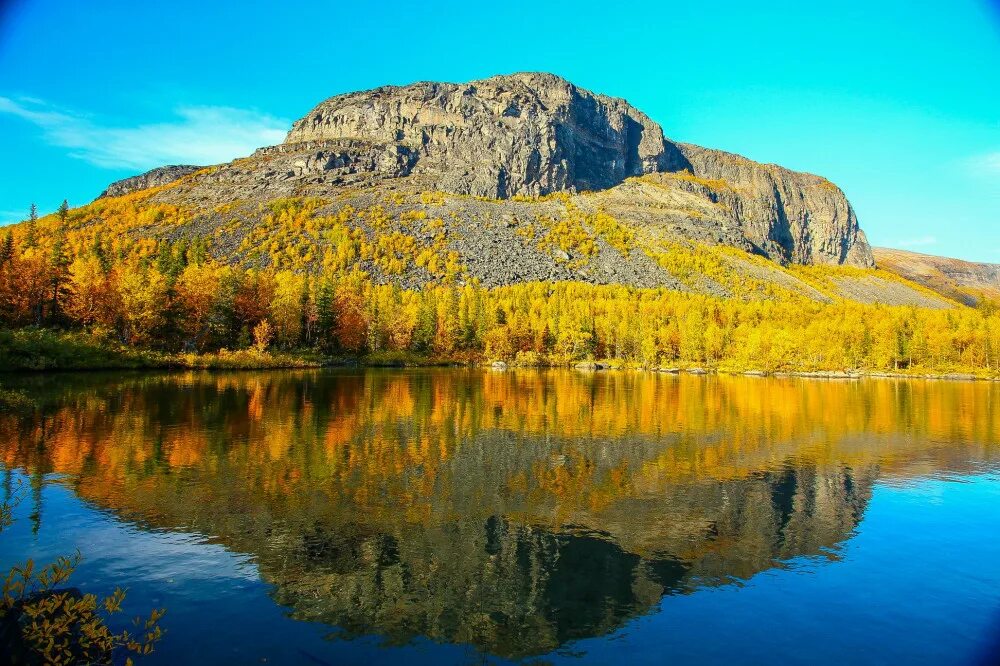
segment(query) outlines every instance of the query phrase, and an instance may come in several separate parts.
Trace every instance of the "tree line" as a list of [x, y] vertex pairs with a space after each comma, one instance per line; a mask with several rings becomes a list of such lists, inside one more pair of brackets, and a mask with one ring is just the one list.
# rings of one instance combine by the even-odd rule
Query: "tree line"
[[4, 235], [0, 248], [0, 325], [11, 328], [35, 326], [88, 331], [96, 337], [126, 345], [175, 352], [204, 352], [225, 349], [289, 350], [310, 349], [327, 354], [359, 355], [404, 352], [444, 359], [495, 360], [533, 364], [605, 359], [638, 366], [703, 365], [725, 369], [786, 370], [894, 370], [917, 368], [995, 373], [1000, 366], [1000, 316], [992, 305], [935, 309], [864, 304], [843, 300], [825, 304], [790, 292], [781, 298], [720, 298], [669, 290], [566, 282], [533, 282], [489, 289], [454, 278], [417, 290], [377, 282], [355, 265], [334, 269], [247, 268], [216, 261], [208, 238], [122, 240], [105, 236], [107, 229], [70, 235], [65, 201], [42, 232], [34, 206], [27, 221]]

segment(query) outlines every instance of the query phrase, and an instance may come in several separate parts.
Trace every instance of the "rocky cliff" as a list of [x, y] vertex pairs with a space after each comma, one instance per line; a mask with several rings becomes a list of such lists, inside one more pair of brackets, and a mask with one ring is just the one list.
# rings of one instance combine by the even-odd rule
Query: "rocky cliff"
[[131, 192], [157, 187], [171, 183], [202, 168], [195, 165], [169, 165], [156, 168], [142, 174], [120, 180], [110, 184], [105, 191], [100, 194], [98, 198], [122, 196]]
[[[195, 167], [167, 167], [114, 184], [104, 195], [113, 196], [174, 181], [177, 185], [155, 193], [152, 201], [180, 206], [191, 213], [189, 225], [165, 230], [168, 235], [213, 235], [216, 255], [228, 261], [269, 263], [253, 252], [270, 233], [265, 227], [269, 202], [294, 198], [322, 202], [315, 215], [355, 215], [352, 224], [371, 238], [382, 231], [371, 224], [373, 206], [397, 221], [394, 230], [414, 238], [417, 244], [457, 253], [467, 276], [489, 286], [527, 280], [579, 280], [647, 286], [681, 286], [655, 258], [678, 242], [730, 246], [786, 264], [844, 264], [868, 268], [875, 265], [869, 245], [843, 192], [826, 179], [671, 140], [655, 122], [623, 100], [594, 94], [550, 74], [522, 73], [459, 84], [423, 82], [401, 87], [389, 86], [329, 98], [293, 124], [284, 144], [262, 148], [247, 158], [197, 171]], [[378, 276], [378, 265], [363, 265], [376, 279], [397, 280], [412, 287], [435, 277], [415, 268], [401, 276]], [[317, 263], [330, 246], [324, 236], [309, 239], [316, 251], [302, 254]], [[603, 213], [614, 217], [617, 242], [595, 222]], [[436, 219], [433, 233], [414, 220]]]
[[826, 179], [756, 162], [734, 155], [667, 140], [660, 126], [623, 100], [592, 93], [550, 74], [522, 73], [463, 84], [420, 83], [343, 95], [326, 100], [293, 125], [285, 143], [291, 145], [327, 140], [390, 145], [417, 157], [412, 173], [424, 175], [437, 190], [501, 199], [516, 195], [538, 196], [560, 191], [573, 192], [607, 190], [629, 177], [660, 172], [688, 171], [697, 176], [730, 184], [724, 198], [733, 214], [731, 221], [743, 227], [745, 236], [758, 251], [786, 262], [847, 264], [869, 267], [874, 264], [867, 242], [845, 194]]
[[758, 163], [737, 155], [683, 143], [681, 150], [695, 175], [724, 182], [729, 186], [723, 188], [720, 197], [733, 213], [748, 240], [770, 256], [776, 256], [788, 262], [804, 264], [844, 264], [866, 267], [875, 266], [871, 249], [849, 202], [843, 192], [829, 180], [811, 174], [795, 172], [776, 165]]
[[597, 95], [550, 74], [522, 73], [463, 84], [423, 82], [401, 87], [386, 87], [334, 97], [323, 102], [292, 126], [285, 143], [296, 144], [307, 141], [352, 139], [381, 144], [395, 144], [420, 156], [415, 171], [430, 175], [441, 190], [497, 199], [517, 195], [537, 196], [559, 191], [601, 190], [614, 186], [627, 177], [688, 166], [675, 145], [665, 141], [661, 127], [623, 100]]

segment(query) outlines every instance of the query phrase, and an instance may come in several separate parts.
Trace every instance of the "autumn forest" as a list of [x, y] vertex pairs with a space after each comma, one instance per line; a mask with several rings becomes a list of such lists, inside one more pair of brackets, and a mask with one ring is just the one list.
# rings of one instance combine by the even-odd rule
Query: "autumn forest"
[[[465, 277], [459, 258], [435, 232], [435, 220], [422, 212], [409, 214], [408, 223], [423, 225], [431, 241], [422, 247], [392, 226], [399, 223], [379, 207], [324, 216], [310, 199], [272, 202], [261, 223], [243, 242], [244, 263], [220, 260], [211, 235], [143, 234], [144, 229], [182, 228], [186, 214], [181, 208], [152, 201], [153, 189], [39, 216], [32, 210], [29, 219], [7, 230], [0, 245], [0, 317], [8, 347], [21, 350], [22, 358], [5, 364], [32, 368], [31, 345], [43, 339], [133, 353], [142, 349], [160, 359], [230, 358], [251, 365], [312, 363], [331, 358], [360, 358], [375, 362], [503, 362], [522, 365], [562, 365], [594, 360], [640, 368], [701, 367], [723, 371], [821, 371], [997, 374], [1000, 363], [1000, 314], [992, 304], [938, 308], [868, 304], [845, 298], [818, 299], [729, 271], [724, 254], [741, 251], [679, 244], [651, 257], [676, 276], [709, 275], [734, 295], [728, 298], [690, 291], [567, 282], [530, 282], [488, 289]], [[625, 253], [636, 250], [630, 230], [605, 214], [581, 221], [571, 209], [565, 218], [536, 233], [538, 246], [571, 247], [580, 256], [586, 226]], [[419, 265], [437, 278], [421, 289], [406, 289], [391, 280], [374, 279], [363, 267], [376, 266], [381, 276], [400, 273], [409, 264]], [[797, 277], [818, 286], [850, 268], [794, 267]], [[351, 224], [353, 217], [362, 216], [377, 230], [372, 235]]]

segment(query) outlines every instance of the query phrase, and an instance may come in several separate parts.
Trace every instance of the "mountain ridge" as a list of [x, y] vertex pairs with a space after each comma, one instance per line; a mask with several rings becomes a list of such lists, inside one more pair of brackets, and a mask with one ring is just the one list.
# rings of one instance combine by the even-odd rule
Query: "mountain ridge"
[[876, 247], [872, 250], [879, 265], [915, 283], [920, 284], [956, 301], [969, 305], [976, 305], [984, 300], [1000, 300], [1000, 264], [972, 261], [897, 249]]
[[[386, 197], [411, 201], [389, 215], [421, 215], [442, 220], [440, 249], [457, 252], [473, 277], [490, 286], [531, 279], [563, 279], [648, 286], [676, 286], [647, 258], [678, 242], [731, 246], [784, 264], [842, 264], [867, 268], [875, 266], [868, 242], [843, 191], [824, 178], [759, 163], [733, 154], [669, 140], [659, 125], [623, 99], [595, 94], [549, 73], [524, 73], [492, 77], [463, 84], [425, 82], [354, 92], [325, 99], [292, 125], [283, 144], [260, 148], [250, 156], [197, 171], [193, 166], [160, 169], [110, 185], [105, 194], [124, 194], [149, 187], [176, 184], [152, 195], [152, 201], [179, 205], [194, 212], [194, 231], [219, 234], [218, 248], [227, 262], [246, 263], [249, 254], [236, 250], [266, 216], [267, 202], [292, 197], [338, 200], [315, 213], [336, 214], [347, 205], [356, 211], [368, 209]], [[637, 239], [643, 253], [620, 252], [607, 244], [586, 217], [608, 212]], [[590, 236], [584, 244], [553, 236], [551, 226], [558, 227], [581, 210], [585, 219], [569, 223], [577, 237]], [[441, 192], [448, 201], [444, 208], [419, 200], [427, 192]], [[433, 279], [416, 271], [409, 284]], [[561, 209], [545, 199], [558, 195], [564, 198]], [[219, 215], [222, 208], [238, 209], [238, 216]], [[400, 229], [401, 233], [421, 239], [416, 229]], [[500, 263], [486, 253], [508, 253]], [[235, 216], [243, 228], [232, 235]]]

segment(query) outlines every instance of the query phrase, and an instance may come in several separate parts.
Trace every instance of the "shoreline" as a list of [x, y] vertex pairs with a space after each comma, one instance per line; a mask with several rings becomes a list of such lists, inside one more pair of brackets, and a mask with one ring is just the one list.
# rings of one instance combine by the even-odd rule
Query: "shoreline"
[[854, 371], [807, 371], [785, 370], [781, 371], [735, 370], [696, 367], [688, 368], [664, 368], [618, 367], [607, 365], [594, 367], [590, 364], [577, 364], [550, 366], [511, 366], [507, 368], [491, 367], [496, 370], [544, 367], [558, 367], [587, 372], [620, 371], [646, 372], [655, 374], [708, 376], [713, 375], [759, 377], [764, 378], [801, 378], [847, 380], [870, 379], [928, 379], [952, 381], [973, 381], [1000, 382], [1000, 376], [983, 376], [972, 373], [953, 372], [945, 373], [920, 372]]
[[409, 355], [405, 358], [326, 357], [300, 356], [290, 353], [247, 356], [238, 351], [225, 354], [183, 355], [144, 359], [138, 363], [130, 362], [72, 365], [57, 367], [32, 367], [0, 368], [0, 384], [3, 378], [66, 372], [159, 371], [203, 370], [208, 371], [250, 371], [384, 368], [389, 369], [420, 368], [474, 368], [499, 372], [522, 370], [564, 369], [582, 372], [632, 372], [671, 375], [709, 376], [714, 375], [772, 378], [797, 378], [843, 380], [878, 379], [926, 379], [931, 380], [1000, 382], [1000, 377], [963, 372], [925, 372], [790, 370], [771, 371], [753, 370], [735, 370], [700, 367], [641, 367], [589, 361], [547, 364], [525, 365], [473, 360], [466, 358], [438, 358]]
[[565, 368], [583, 372], [628, 371], [670, 374], [788, 377], [846, 380], [869, 378], [912, 379], [930, 379], [952, 381], [1000, 381], [1000, 371], [984, 368], [971, 372], [959, 366], [937, 371], [920, 367], [892, 370], [844, 369], [831, 370], [791, 369], [769, 370], [741, 367], [725, 359], [710, 366], [687, 362], [652, 366], [612, 359], [571, 361], [561, 357], [519, 352], [514, 361], [490, 360], [479, 350], [467, 349], [441, 355], [430, 352], [388, 350], [365, 354], [345, 352], [327, 353], [311, 348], [276, 350], [253, 348], [207, 352], [172, 352], [125, 345], [85, 334], [34, 329], [15, 331], [0, 329], [0, 384], [3, 377], [58, 372], [104, 371], [255, 370], [350, 368], [460, 367], [502, 371], [531, 368]]

